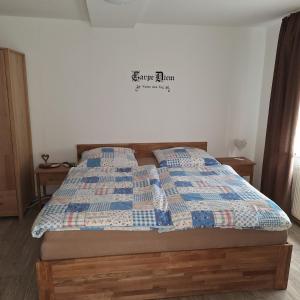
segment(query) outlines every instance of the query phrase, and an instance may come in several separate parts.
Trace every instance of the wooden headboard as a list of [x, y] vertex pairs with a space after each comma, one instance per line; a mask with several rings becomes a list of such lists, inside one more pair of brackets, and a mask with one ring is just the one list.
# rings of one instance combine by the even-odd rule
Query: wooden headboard
[[164, 142], [162, 143], [127, 143], [121, 144], [123, 143], [111, 144], [77, 144], [77, 156], [78, 162], [81, 158], [81, 156], [84, 151], [90, 150], [94, 148], [103, 147], [124, 147], [134, 149], [136, 158], [140, 164], [155, 163], [155, 158], [152, 151], [158, 149], [164, 149], [174, 147], [193, 147], [202, 149], [207, 151], [207, 142]]

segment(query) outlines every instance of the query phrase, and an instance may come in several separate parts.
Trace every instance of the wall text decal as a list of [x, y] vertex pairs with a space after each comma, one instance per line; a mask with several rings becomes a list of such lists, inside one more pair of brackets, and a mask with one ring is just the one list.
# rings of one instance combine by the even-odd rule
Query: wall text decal
[[141, 72], [137, 70], [133, 70], [131, 76], [132, 81], [135, 85], [135, 89], [134, 89], [136, 92], [142, 89], [156, 89], [165, 90], [169, 93], [171, 91], [169, 82], [170, 83], [175, 81], [175, 76], [173, 75], [168, 75], [161, 71], [157, 71], [153, 74], [141, 74]]

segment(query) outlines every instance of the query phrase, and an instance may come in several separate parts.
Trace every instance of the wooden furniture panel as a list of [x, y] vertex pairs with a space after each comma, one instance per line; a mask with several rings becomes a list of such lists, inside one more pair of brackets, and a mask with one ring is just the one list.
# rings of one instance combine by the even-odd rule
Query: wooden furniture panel
[[[29, 202], [33, 199], [34, 195], [33, 167], [32, 150], [31, 135], [27, 89], [27, 84], [25, 62], [24, 54], [17, 52], [13, 50], [0, 48], [0, 110], [0, 128], [0, 158], [1, 162], [0, 167], [0, 178], [1, 176], [0, 191], [6, 191], [15, 190], [17, 204], [10, 206], [17, 208], [14, 212], [10, 211], [10, 215], [22, 217], [24, 211]], [[8, 215], [7, 211], [0, 207], [0, 215]], [[13, 198], [9, 198], [11, 202]]]
[[89, 150], [100, 147], [123, 147], [130, 148], [135, 150], [135, 155], [137, 160], [144, 159], [149, 159], [149, 161], [153, 161], [154, 156], [152, 151], [158, 149], [162, 149], [174, 147], [194, 147], [202, 149], [207, 151], [207, 142], [165, 142], [161, 143], [127, 143], [122, 144], [118, 143], [114, 144], [77, 144], [77, 157], [78, 161], [81, 159], [82, 152]]
[[54, 299], [58, 300], [111, 299], [156, 299], [222, 292], [255, 290], [260, 289], [286, 289], [287, 286], [292, 246], [286, 243], [285, 245], [198, 250], [139, 254], [53, 261], [41, 261], [37, 263], [37, 274], [40, 300], [47, 300]]
[[244, 157], [219, 157], [221, 158], [216, 158], [220, 163], [231, 166], [240, 176], [249, 176], [249, 181], [252, 185], [253, 182], [253, 178], [255, 162], [252, 161]]
[[66, 176], [68, 172], [67, 173], [67, 169], [66, 172], [62, 173], [47, 173], [49, 174], [42, 173], [39, 175], [40, 179], [40, 184], [43, 185], [59, 185], [62, 183]]
[[8, 100], [7, 87], [7, 83], [5, 71], [5, 65], [4, 52], [0, 52], [0, 191], [3, 191], [15, 189], [14, 159], [13, 154], [11, 135], [10, 117]]
[[17, 195], [19, 199], [19, 215], [23, 214], [24, 210], [34, 197], [33, 164], [32, 149], [31, 132], [29, 114], [29, 107], [27, 89], [27, 83], [25, 61], [25, 56], [18, 52], [10, 50], [6, 58], [9, 68], [7, 68], [8, 80], [8, 87], [11, 109], [12, 139], [13, 137], [13, 148], [15, 160], [15, 166], [17, 189]]
[[17, 200], [16, 190], [7, 190], [5, 191], [0, 191], [0, 207], [1, 215], [4, 216], [8, 216], [15, 215], [18, 209]]
[[[40, 207], [42, 206], [42, 202], [45, 202], [42, 200], [47, 200], [50, 198], [47, 195], [46, 187], [49, 185], [57, 185], [57, 186], [61, 185], [63, 181], [67, 175], [70, 169], [66, 167], [62, 166], [58, 166], [60, 167], [50, 169], [36, 168], [35, 173], [37, 185], [37, 189], [38, 199]], [[43, 188], [43, 195], [40, 187], [41, 185]]]

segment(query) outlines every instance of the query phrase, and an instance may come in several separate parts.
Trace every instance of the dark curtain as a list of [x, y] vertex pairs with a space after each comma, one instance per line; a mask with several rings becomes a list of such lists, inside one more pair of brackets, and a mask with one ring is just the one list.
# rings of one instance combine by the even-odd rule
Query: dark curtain
[[262, 192], [277, 203], [285, 212], [290, 213], [291, 203], [291, 189], [293, 161], [293, 144], [298, 116], [300, 89], [300, 12], [290, 15], [282, 20], [277, 49], [269, 111], [263, 165], [261, 187]]

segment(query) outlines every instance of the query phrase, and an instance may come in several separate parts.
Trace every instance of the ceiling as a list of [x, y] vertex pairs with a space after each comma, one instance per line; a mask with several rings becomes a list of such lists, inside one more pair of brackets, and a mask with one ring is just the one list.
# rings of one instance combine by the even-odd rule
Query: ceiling
[[273, 20], [295, 11], [300, 10], [300, 0], [131, 0], [128, 4], [116, 5], [106, 2], [103, 0], [0, 0], [0, 15], [34, 17], [68, 19], [90, 21], [91, 25], [97, 27], [134, 27], [136, 23], [157, 24], [200, 25], [214, 25], [243, 26], [254, 25]]
[[82, 20], [89, 20], [89, 18], [85, 0], [0, 0], [0, 15], [13, 16], [36, 17], [46, 18], [50, 18]]

